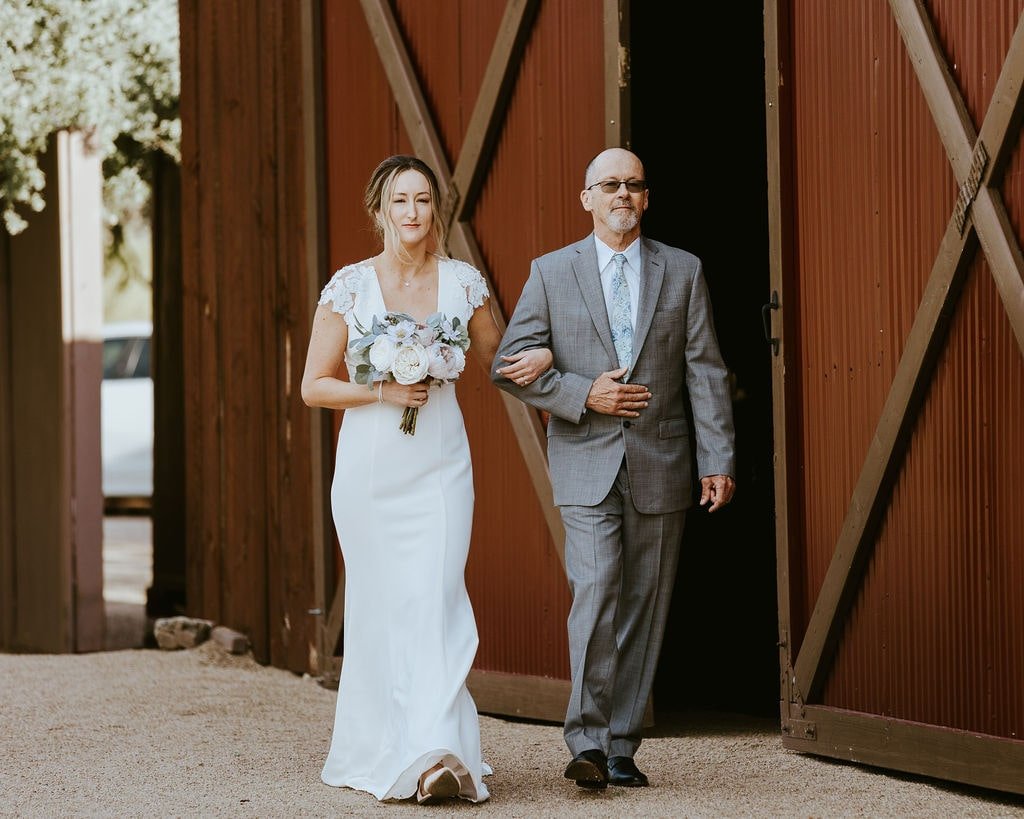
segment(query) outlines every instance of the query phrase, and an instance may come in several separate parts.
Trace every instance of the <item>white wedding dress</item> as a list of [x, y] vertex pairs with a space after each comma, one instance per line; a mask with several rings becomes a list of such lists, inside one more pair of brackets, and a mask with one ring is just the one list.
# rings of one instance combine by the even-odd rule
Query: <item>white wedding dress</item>
[[[490, 795], [481, 775], [491, 772], [481, 759], [478, 713], [465, 683], [479, 643], [475, 621], [464, 579], [473, 516], [474, 490], [469, 447], [454, 383], [430, 389], [428, 402], [420, 409], [414, 436], [399, 431], [403, 407], [374, 403], [345, 410], [339, 436], [331, 501], [345, 566], [343, 661], [331, 747], [321, 775], [326, 784], [365, 790], [381, 800], [414, 797], [420, 774], [440, 761], [453, 770], [461, 783], [460, 797], [481, 802]], [[373, 265], [366, 261], [340, 269], [324, 289], [320, 301], [345, 317], [351, 342], [372, 326], [373, 317], [387, 311]], [[438, 311], [466, 322], [489, 293], [477, 269], [455, 259], [438, 259]]]

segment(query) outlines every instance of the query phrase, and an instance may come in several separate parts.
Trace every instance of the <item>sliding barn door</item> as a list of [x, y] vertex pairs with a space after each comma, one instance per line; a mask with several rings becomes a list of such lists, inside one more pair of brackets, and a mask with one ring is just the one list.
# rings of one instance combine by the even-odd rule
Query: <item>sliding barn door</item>
[[1020, 503], [1024, 482], [1024, 267], [1020, 250], [1024, 213], [1020, 126], [1024, 62], [1022, 1], [900, 0], [831, 4], [768, 0], [766, 22], [772, 286], [766, 311], [777, 346], [774, 369], [782, 729], [786, 748], [1024, 793], [1024, 520]]

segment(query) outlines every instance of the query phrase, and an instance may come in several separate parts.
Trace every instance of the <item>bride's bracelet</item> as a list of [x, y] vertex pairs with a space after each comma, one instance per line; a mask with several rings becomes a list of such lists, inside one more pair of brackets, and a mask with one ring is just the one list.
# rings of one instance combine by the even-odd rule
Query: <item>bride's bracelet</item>
[[379, 381], [378, 394], [378, 404], [384, 404], [382, 391], [383, 389], [383, 380]]

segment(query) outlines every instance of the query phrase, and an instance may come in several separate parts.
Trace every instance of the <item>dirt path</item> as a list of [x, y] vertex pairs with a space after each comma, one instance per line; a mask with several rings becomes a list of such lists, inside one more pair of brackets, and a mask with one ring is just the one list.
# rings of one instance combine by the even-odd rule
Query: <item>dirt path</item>
[[309, 678], [258, 665], [250, 657], [235, 657], [208, 643], [190, 651], [126, 650], [83, 655], [0, 655], [0, 816], [25, 817], [219, 817], [223, 816], [300, 817], [422, 814], [497, 817], [1024, 817], [1024, 799], [804, 756], [782, 749], [775, 722], [723, 715], [696, 715], [662, 727], [643, 745], [636, 759], [653, 780], [650, 788], [584, 792], [560, 776], [567, 759], [559, 727], [482, 717], [483, 752], [496, 771], [489, 779], [492, 801], [478, 806], [465, 803], [426, 808], [410, 803], [380, 804], [366, 794], [323, 786], [318, 775], [328, 746], [336, 694]]

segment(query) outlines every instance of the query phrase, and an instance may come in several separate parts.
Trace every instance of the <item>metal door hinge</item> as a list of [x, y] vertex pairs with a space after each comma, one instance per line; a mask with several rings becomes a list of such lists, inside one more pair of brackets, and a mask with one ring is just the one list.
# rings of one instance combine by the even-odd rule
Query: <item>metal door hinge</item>
[[816, 725], [813, 721], [790, 719], [782, 723], [782, 729], [783, 733], [796, 739], [809, 740], [817, 740]]
[[772, 336], [771, 331], [771, 310], [778, 310], [780, 306], [778, 292], [773, 290], [770, 302], [762, 306], [762, 320], [765, 339], [771, 344], [773, 355], [777, 356], [779, 352], [780, 340], [778, 336]]

